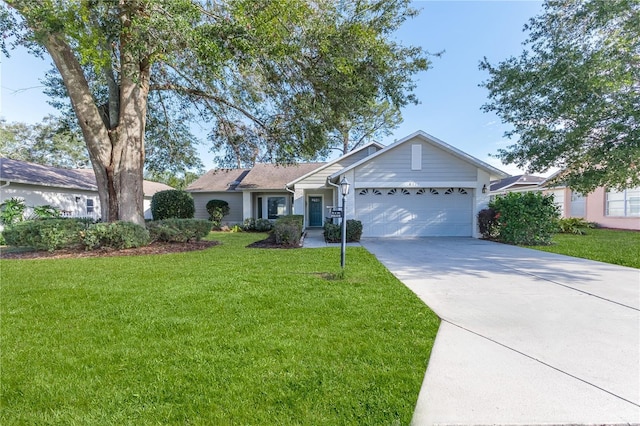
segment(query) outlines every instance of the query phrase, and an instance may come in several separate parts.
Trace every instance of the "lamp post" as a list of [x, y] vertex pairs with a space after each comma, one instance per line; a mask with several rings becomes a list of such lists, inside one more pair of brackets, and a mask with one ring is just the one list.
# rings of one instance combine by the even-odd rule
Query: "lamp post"
[[339, 185], [341, 190], [342, 196], [342, 224], [341, 253], [341, 267], [344, 271], [345, 264], [346, 244], [346, 208], [345, 210], [346, 202], [346, 196], [349, 192], [350, 185], [346, 178], [347, 177], [343, 177]]

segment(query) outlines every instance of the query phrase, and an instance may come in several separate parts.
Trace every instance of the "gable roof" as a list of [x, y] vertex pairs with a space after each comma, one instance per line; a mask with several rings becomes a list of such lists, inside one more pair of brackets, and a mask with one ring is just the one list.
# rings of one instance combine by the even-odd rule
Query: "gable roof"
[[294, 185], [298, 182], [332, 165], [366, 149], [373, 146], [379, 149], [384, 149], [385, 146], [377, 142], [373, 141], [360, 148], [359, 148], [341, 156], [330, 162], [324, 164], [316, 169], [309, 172], [304, 175], [299, 177], [292, 181], [287, 183], [287, 187]]
[[[0, 180], [17, 183], [61, 188], [82, 190], [97, 191], [97, 185], [94, 173], [92, 169], [67, 169], [48, 166], [17, 160], [0, 157]], [[144, 180], [143, 183], [143, 191], [145, 196], [150, 196], [161, 190], [174, 189], [166, 184]]]
[[419, 138], [423, 141], [439, 148], [447, 152], [455, 157], [467, 162], [487, 172], [492, 176], [503, 178], [509, 176], [508, 174], [470, 155], [421, 130], [420, 130], [408, 136], [399, 140], [379, 151], [341, 170], [331, 175], [329, 179], [333, 180], [346, 172], [355, 168], [409, 141]]
[[286, 166], [268, 163], [256, 163], [252, 169], [217, 169], [211, 170], [187, 187], [186, 190], [193, 192], [236, 192], [246, 190], [271, 190], [284, 191], [286, 183], [314, 171], [327, 163], [315, 162], [313, 163], [302, 163]]
[[327, 163], [316, 162], [314, 163], [301, 163], [294, 165], [283, 166], [265, 163], [257, 163], [250, 171], [238, 186], [238, 189], [249, 189], [253, 190], [257, 189], [266, 190], [283, 190], [286, 184], [317, 169]]
[[209, 171], [188, 186], [185, 190], [196, 192], [216, 192], [235, 191], [239, 184], [249, 172], [249, 169], [214, 169]]
[[511, 187], [516, 186], [537, 186], [546, 180], [546, 178], [533, 175], [524, 174], [522, 175], [512, 176], [491, 182], [490, 191], [497, 191], [504, 190]]

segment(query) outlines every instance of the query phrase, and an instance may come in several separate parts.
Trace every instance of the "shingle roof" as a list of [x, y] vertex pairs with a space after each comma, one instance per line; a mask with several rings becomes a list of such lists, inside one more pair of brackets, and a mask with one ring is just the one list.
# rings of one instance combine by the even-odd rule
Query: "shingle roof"
[[259, 163], [255, 165], [238, 186], [238, 189], [252, 189], [270, 190], [274, 189], [283, 190], [286, 184], [320, 167], [325, 163], [319, 163], [301, 163], [294, 165], [286, 166], [264, 163]]
[[284, 166], [267, 163], [256, 163], [252, 169], [223, 169], [211, 170], [187, 187], [187, 191], [200, 192], [220, 192], [250, 190], [284, 190], [286, 184], [316, 169], [326, 163], [302, 163], [288, 166]]
[[[5, 158], [0, 158], [0, 180], [28, 184], [72, 189], [98, 191], [95, 176], [92, 169], [66, 169], [53, 167], [22, 161]], [[144, 180], [143, 183], [144, 196], [150, 196], [161, 190], [174, 189], [166, 184]]]
[[202, 191], [211, 192], [235, 191], [238, 185], [247, 174], [250, 171], [247, 169], [217, 169], [209, 171], [192, 183], [186, 188], [187, 191], [202, 192]]
[[509, 187], [516, 186], [536, 186], [545, 180], [545, 178], [533, 175], [524, 174], [524, 175], [509, 176], [509, 177], [491, 182], [490, 191], [498, 191]]

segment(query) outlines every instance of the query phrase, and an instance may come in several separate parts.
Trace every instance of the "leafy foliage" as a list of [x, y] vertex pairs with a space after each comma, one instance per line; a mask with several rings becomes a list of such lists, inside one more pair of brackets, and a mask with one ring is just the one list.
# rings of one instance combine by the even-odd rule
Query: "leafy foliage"
[[495, 219], [497, 223], [497, 240], [505, 243], [521, 245], [541, 245], [550, 244], [553, 234], [557, 231], [556, 222], [559, 216], [558, 208], [555, 204], [553, 196], [531, 191], [523, 193], [512, 192], [503, 196], [499, 196], [488, 205], [496, 212]]
[[482, 109], [495, 112], [505, 123], [512, 125], [512, 130], [505, 133], [508, 138], [517, 137], [517, 142], [497, 153], [504, 163], [514, 163], [530, 172], [542, 172], [554, 166], [565, 170], [558, 178], [577, 191], [587, 194], [600, 185], [619, 188], [640, 186], [638, 162], [640, 155], [640, 35], [640, 3], [636, 0], [546, 0], [543, 14], [532, 19], [525, 28], [530, 34], [527, 44], [528, 49], [518, 57], [512, 57], [494, 66], [485, 58], [480, 67], [490, 73], [490, 79], [483, 84], [489, 91], [489, 101]]
[[582, 218], [561, 218], [557, 220], [557, 226], [560, 233], [582, 235], [586, 234], [586, 229], [594, 228], [595, 224], [587, 221]]
[[192, 196], [187, 192], [180, 190], [166, 190], [158, 192], [153, 195], [151, 203], [151, 211], [154, 220], [160, 220], [174, 218], [190, 219], [194, 217], [195, 211], [195, 206]]
[[303, 224], [303, 215], [287, 215], [285, 216], [280, 216], [276, 221], [273, 227], [273, 231], [276, 244], [288, 247], [292, 247], [299, 246], [302, 234]]
[[194, 219], [166, 219], [164, 220], [147, 222], [146, 226], [149, 232], [152, 241], [179, 242], [199, 241], [203, 238], [208, 235], [211, 230], [211, 224], [208, 220]]
[[0, 119], [0, 156], [8, 158], [61, 168], [86, 168], [91, 166], [86, 146], [77, 127], [70, 128], [67, 121], [59, 117], [49, 115], [40, 123], [31, 125], [24, 123], [6, 123], [5, 119]]
[[[359, 242], [362, 235], [363, 226], [360, 220], [348, 219], [346, 222], [346, 242]], [[342, 229], [341, 224], [333, 224], [327, 221], [323, 226], [325, 241], [332, 243], [342, 242]]]
[[253, 232], [269, 232], [272, 228], [272, 223], [267, 219], [261, 218], [259, 219], [249, 218], [244, 220], [242, 227], [244, 231]]
[[20, 221], [24, 220], [24, 214], [26, 207], [26, 205], [23, 199], [15, 197], [13, 197], [0, 204], [0, 223], [6, 225], [13, 224]]
[[47, 220], [25, 221], [6, 226], [2, 233], [7, 244], [11, 246], [22, 247], [31, 247], [38, 250], [45, 250], [52, 251], [63, 248], [69, 248], [77, 246], [81, 244], [83, 232], [87, 230], [87, 222], [82, 220], [70, 219], [51, 219]]
[[35, 206], [33, 209], [33, 215], [35, 219], [46, 219], [61, 218], [61, 210], [56, 207], [49, 205], [42, 205], [40, 206]]
[[109, 223], [97, 223], [87, 228], [82, 235], [81, 241], [87, 250], [94, 250], [100, 248], [124, 249], [148, 245], [150, 241], [150, 236], [149, 231], [140, 225], [129, 222], [118, 221]]
[[497, 237], [498, 228], [497, 213], [493, 208], [487, 208], [482, 210], [477, 214], [479, 230], [483, 238], [488, 239], [493, 239]]
[[209, 219], [213, 224], [213, 228], [220, 229], [222, 218], [230, 213], [230, 209], [227, 201], [215, 199], [208, 201], [206, 205], [206, 209], [209, 214]]

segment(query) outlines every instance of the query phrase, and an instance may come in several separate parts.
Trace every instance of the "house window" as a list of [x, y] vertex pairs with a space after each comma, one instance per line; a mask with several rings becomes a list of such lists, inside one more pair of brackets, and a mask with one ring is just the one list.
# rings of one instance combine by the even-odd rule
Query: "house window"
[[87, 214], [92, 213], [94, 213], [94, 200], [92, 199], [86, 199], [86, 212]]
[[286, 197], [268, 197], [267, 201], [268, 207], [268, 219], [276, 219], [280, 216], [286, 214]]
[[263, 217], [263, 207], [262, 202], [263, 204], [263, 199], [262, 197], [258, 197], [257, 200], [257, 217], [258, 219], [262, 219]]
[[616, 191], [612, 190], [606, 193], [606, 215], [610, 216], [627, 217], [640, 216], [640, 188], [635, 188], [631, 189], [627, 189], [622, 191]]

